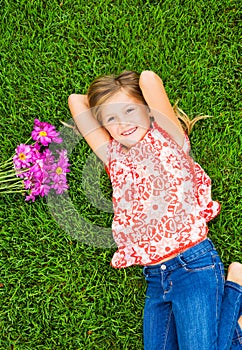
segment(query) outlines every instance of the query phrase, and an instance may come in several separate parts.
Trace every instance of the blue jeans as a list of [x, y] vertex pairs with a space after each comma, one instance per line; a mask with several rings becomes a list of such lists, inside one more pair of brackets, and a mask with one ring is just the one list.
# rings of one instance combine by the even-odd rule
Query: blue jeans
[[207, 238], [206, 240], [189, 249], [163, 264], [144, 267], [143, 272], [147, 282], [146, 298], [144, 312], [144, 350], [151, 350], [237, 350], [242, 349], [242, 333], [237, 321], [240, 313], [242, 288], [233, 282], [224, 282], [224, 269], [220, 258], [211, 241]]

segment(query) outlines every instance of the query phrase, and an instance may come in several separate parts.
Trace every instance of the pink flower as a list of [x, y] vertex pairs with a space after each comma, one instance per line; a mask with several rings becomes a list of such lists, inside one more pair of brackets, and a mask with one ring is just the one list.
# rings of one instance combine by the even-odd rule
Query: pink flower
[[[62, 139], [59, 137], [59, 133], [55, 130], [55, 126], [45, 122], [42, 122], [35, 118], [34, 124], [34, 128], [31, 134], [32, 138], [36, 142], [32, 145], [21, 144], [16, 148], [16, 152], [13, 158], [14, 170], [11, 163], [11, 169], [6, 171], [6, 179], [17, 176], [23, 180], [19, 182], [19, 187], [16, 186], [16, 190], [25, 191], [26, 201], [30, 200], [35, 201], [37, 196], [47, 196], [50, 191], [55, 191], [56, 194], [61, 194], [68, 189], [66, 175], [69, 171], [70, 164], [68, 162], [67, 150], [59, 150], [51, 151], [48, 147], [50, 143], [61, 143]], [[6, 182], [5, 177], [4, 180]]]
[[35, 119], [34, 122], [34, 128], [31, 134], [33, 140], [40, 142], [42, 145], [47, 146], [51, 143], [53, 142], [57, 143], [61, 143], [62, 141], [62, 139], [58, 137], [60, 133], [58, 132], [56, 132], [55, 126], [52, 125], [46, 122], [41, 122], [37, 119]]
[[71, 165], [68, 163], [67, 152], [66, 150], [61, 150], [63, 151], [59, 151], [59, 158], [56, 164], [53, 165], [53, 169], [52, 178], [54, 182], [58, 182], [60, 179], [66, 178], [66, 173], [71, 171], [67, 168]]
[[35, 144], [30, 146], [31, 147], [32, 155], [32, 162], [34, 162], [41, 157], [41, 147], [38, 143], [37, 141]]
[[32, 161], [32, 151], [31, 146], [23, 144], [21, 144], [15, 149], [16, 153], [13, 158], [15, 169], [28, 168], [30, 165]]
[[28, 201], [30, 200], [35, 201], [35, 198], [40, 195], [41, 197], [47, 196], [51, 188], [52, 187], [42, 181], [40, 181], [36, 178], [34, 176], [30, 179], [32, 180], [28, 179], [24, 181], [25, 189], [28, 189], [29, 191], [29, 195], [25, 197], [27, 198], [24, 200]]
[[30, 194], [26, 196], [25, 201], [33, 200], [31, 201], [34, 202], [35, 200], [35, 195], [31, 193]]
[[42, 154], [42, 156], [44, 167], [44, 171], [51, 171], [53, 167], [54, 161], [55, 163], [55, 158], [53, 154], [49, 149], [45, 149]]
[[39, 195], [43, 197], [49, 193], [50, 187], [44, 184], [41, 184], [41, 182], [34, 182], [36, 183], [32, 183], [32, 187], [33, 187], [30, 191], [29, 195], [26, 196], [25, 200], [27, 201], [32, 200], [34, 202], [37, 196], [39, 196]]
[[65, 177], [63, 176], [58, 179], [58, 181], [54, 182], [54, 185], [53, 183], [52, 187], [56, 192], [56, 194], [61, 194], [66, 190], [68, 189], [68, 185]]

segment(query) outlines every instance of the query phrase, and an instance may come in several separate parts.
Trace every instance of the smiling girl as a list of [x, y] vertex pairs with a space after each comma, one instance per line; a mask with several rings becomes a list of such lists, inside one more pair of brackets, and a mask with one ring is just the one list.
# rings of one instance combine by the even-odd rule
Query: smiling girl
[[[105, 165], [112, 183], [114, 216], [112, 228], [113, 236], [118, 248], [113, 257], [111, 263], [114, 268], [122, 268], [134, 265], [142, 265], [147, 287], [144, 315], [144, 349], [149, 350], [159, 349], [174, 350], [210, 350], [241, 349], [241, 329], [237, 323], [240, 313], [242, 282], [242, 266], [237, 263], [231, 265], [227, 281], [224, 288], [223, 266], [219, 256], [212, 242], [208, 237], [208, 229], [207, 222], [213, 219], [220, 212], [220, 204], [211, 198], [211, 180], [201, 167], [189, 156], [190, 146], [188, 137], [171, 105], [159, 76], [149, 71], [142, 72], [140, 76], [133, 71], [126, 71], [117, 76], [111, 75], [98, 78], [91, 84], [87, 95], [72, 94], [69, 98], [69, 106], [76, 125], [88, 144]], [[232, 344], [233, 334], [236, 338]]]

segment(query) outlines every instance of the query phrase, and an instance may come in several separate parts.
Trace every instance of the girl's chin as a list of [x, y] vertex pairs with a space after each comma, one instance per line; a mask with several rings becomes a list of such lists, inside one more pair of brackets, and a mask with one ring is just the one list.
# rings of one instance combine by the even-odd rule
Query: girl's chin
[[127, 142], [127, 141], [122, 140], [122, 142], [120, 139], [120, 143], [123, 144], [121, 145], [127, 149], [129, 149], [139, 142], [139, 140], [132, 140], [131, 142], [131, 140]]

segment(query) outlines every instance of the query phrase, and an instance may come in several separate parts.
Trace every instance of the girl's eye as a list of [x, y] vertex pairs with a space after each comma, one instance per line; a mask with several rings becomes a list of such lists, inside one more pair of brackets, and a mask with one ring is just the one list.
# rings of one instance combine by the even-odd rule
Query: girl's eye
[[113, 117], [115, 116], [111, 116], [106, 119], [107, 123], [113, 122], [115, 118]]
[[134, 107], [130, 107], [125, 111], [128, 113], [129, 113], [133, 112], [135, 108]]

